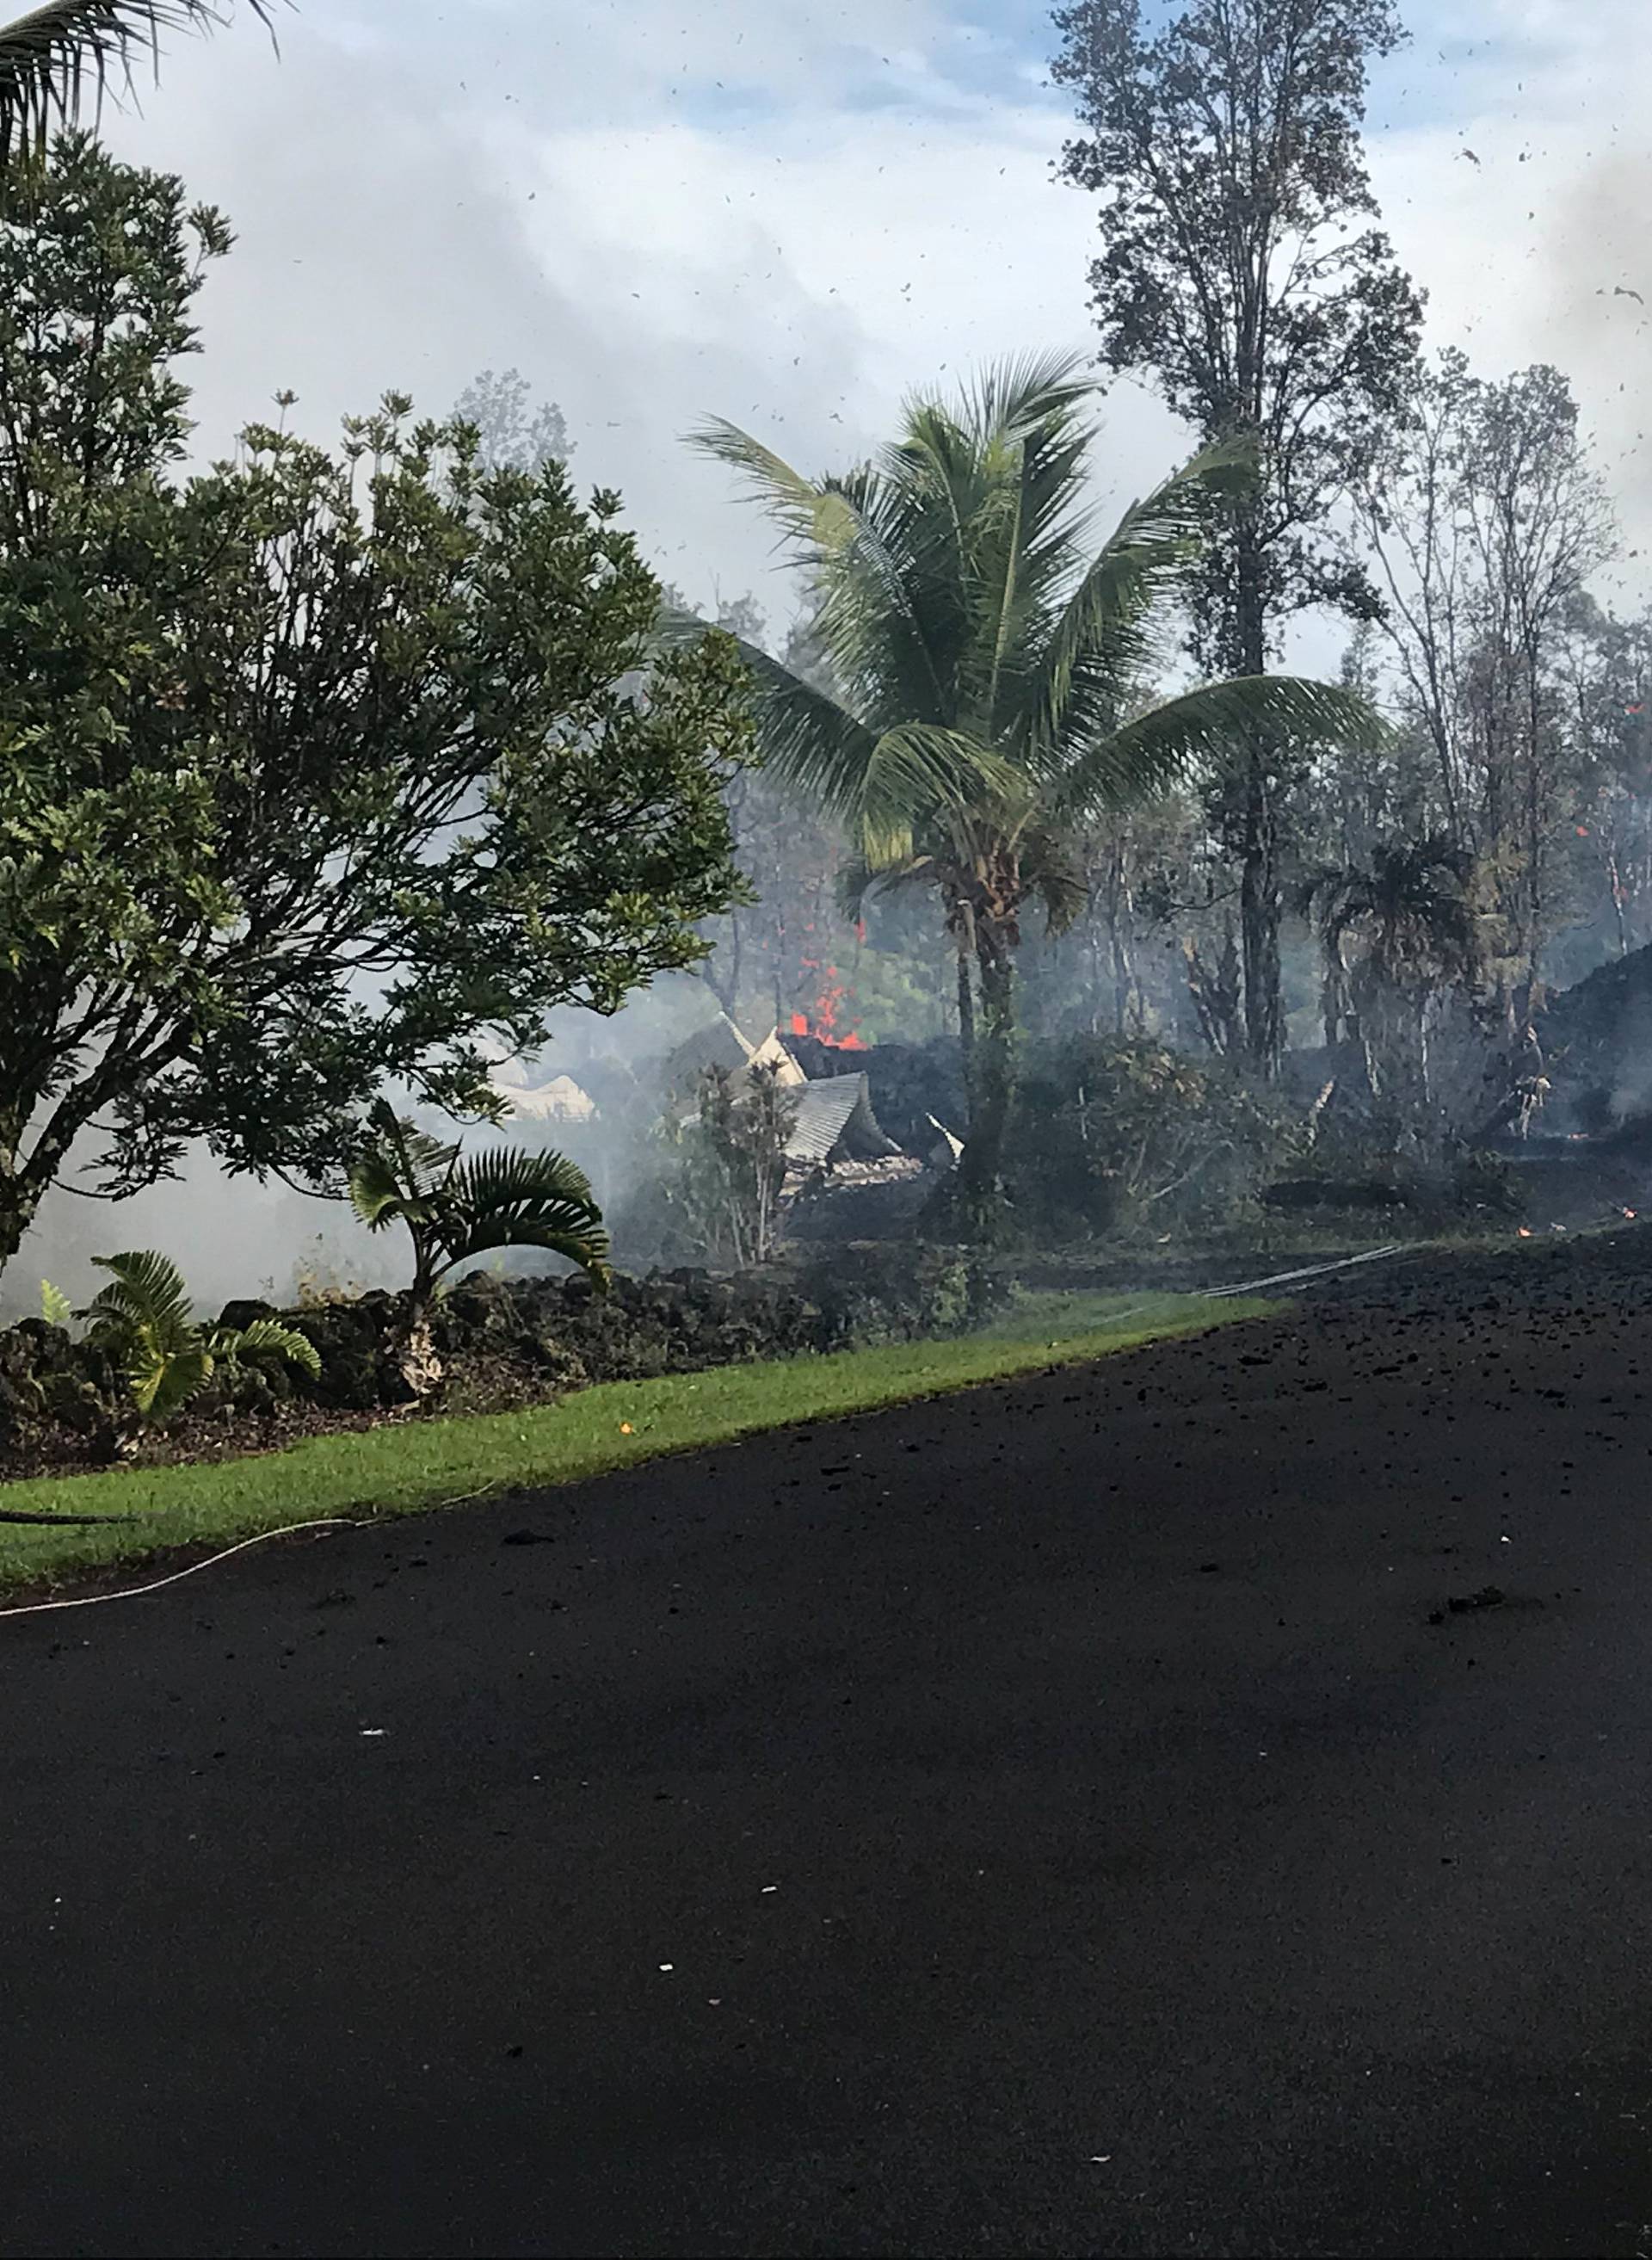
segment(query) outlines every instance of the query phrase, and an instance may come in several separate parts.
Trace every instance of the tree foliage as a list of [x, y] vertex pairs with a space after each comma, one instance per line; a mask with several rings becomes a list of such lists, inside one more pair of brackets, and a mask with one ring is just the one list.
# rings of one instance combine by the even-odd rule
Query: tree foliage
[[[1091, 268], [1092, 301], [1109, 368], [1146, 376], [1208, 440], [1246, 432], [1260, 444], [1262, 476], [1253, 494], [1209, 524], [1192, 616], [1192, 650], [1205, 668], [1255, 676], [1272, 662], [1282, 623], [1305, 607], [1330, 604], [1361, 619], [1373, 616], [1377, 597], [1362, 564], [1328, 534], [1330, 514], [1398, 407], [1415, 352], [1421, 304], [1376, 220], [1359, 136], [1370, 59], [1389, 54], [1403, 37], [1392, 0], [1188, 0], [1150, 33], [1139, 0], [1077, 0], [1056, 12], [1063, 43], [1053, 75], [1076, 95], [1083, 131], [1064, 150], [1063, 176], [1100, 197], [1104, 249]], [[1277, 958], [1286, 801], [1307, 747], [1287, 733], [1255, 732], [1227, 772], [1212, 808], [1241, 866], [1246, 1011], [1252, 1057], [1271, 1069], [1284, 1041]]]
[[797, 1119], [795, 1100], [770, 1067], [759, 1065], [736, 1078], [713, 1067], [700, 1080], [694, 1114], [683, 1119], [669, 1116], [661, 1126], [662, 1163], [639, 1205], [633, 1225], [667, 1248], [724, 1269], [739, 1270], [768, 1262], [780, 1244], [787, 1144]]
[[958, 1184], [975, 1211], [996, 1198], [1012, 1076], [1014, 965], [1025, 911], [1037, 903], [1053, 932], [1069, 926], [1085, 901], [1076, 842], [1099, 813], [1127, 806], [1219, 757], [1238, 735], [1264, 725], [1301, 735], [1377, 741], [1382, 732], [1362, 704], [1325, 685], [1282, 677], [1219, 682], [1136, 710], [1135, 688], [1152, 675], [1164, 605], [1183, 586], [1201, 522], [1217, 499], [1247, 490], [1253, 459], [1245, 443], [1213, 446], [1127, 511], [1109, 540], [1097, 542], [1083, 498], [1091, 388], [1071, 357], [1029, 360], [990, 368], [961, 403], [923, 395], [908, 404], [899, 434], [872, 463], [821, 480], [809, 480], [748, 434], [719, 421], [700, 433], [698, 445], [741, 473], [788, 536], [818, 597], [817, 631], [831, 662], [828, 689], [748, 646], [765, 762], [841, 825], [851, 843], [848, 891], [920, 883], [938, 894], [948, 937], [978, 970], [983, 1020], [974, 1120]]
[[1394, 841], [1375, 847], [1368, 867], [1320, 869], [1307, 879], [1302, 891], [1302, 907], [1313, 916], [1334, 984], [1346, 987], [1352, 1025], [1362, 1046], [1368, 1084], [1391, 1137], [1398, 1143], [1427, 1137], [1433, 1128], [1427, 1032], [1431, 1004], [1448, 984], [1470, 984], [1480, 969], [1480, 940], [1468, 883], [1474, 871], [1474, 857], [1448, 837], [1437, 835], [1413, 842]]
[[1382, 574], [1388, 599], [1382, 632], [1398, 704], [1433, 755], [1429, 812], [1455, 843], [1477, 855], [1497, 923], [1492, 955], [1516, 1019], [1523, 1023], [1569, 879], [1561, 815], [1577, 793], [1585, 718], [1577, 703], [1577, 633], [1591, 619], [1584, 586], [1616, 547], [1612, 511], [1582, 435], [1570, 385], [1556, 368], [1539, 364], [1493, 383], [1476, 377], [1458, 351], [1419, 373], [1403, 417], [1361, 482], [1359, 533]]
[[561, 1256], [606, 1284], [608, 1242], [588, 1178], [566, 1155], [547, 1150], [492, 1149], [464, 1156], [459, 1146], [431, 1136], [380, 1100], [371, 1112], [372, 1137], [350, 1171], [349, 1195], [356, 1214], [373, 1231], [400, 1222], [408, 1230], [415, 1253], [414, 1300], [425, 1303], [457, 1264], [504, 1248], [529, 1247]]
[[531, 1248], [560, 1256], [579, 1267], [603, 1290], [609, 1284], [609, 1240], [588, 1177], [567, 1155], [547, 1149], [494, 1148], [464, 1155], [460, 1147], [429, 1134], [380, 1099], [371, 1111], [370, 1136], [351, 1168], [347, 1191], [356, 1215], [373, 1232], [400, 1224], [409, 1234], [415, 1262], [400, 1352], [403, 1375], [416, 1395], [426, 1395], [441, 1377], [430, 1327], [433, 1306], [448, 1273], [480, 1255], [508, 1248]]
[[[161, 32], [179, 29], [205, 31], [228, 22], [233, 0], [46, 0], [0, 26], [0, 166], [22, 149], [41, 152], [54, 125], [75, 123], [88, 108], [99, 109], [112, 77], [130, 87], [136, 61], [146, 51], [158, 61]], [[273, 30], [273, 0], [247, 0], [253, 13]]]
[[1055, 1241], [1136, 1227], [1163, 1234], [1177, 1225], [1230, 1219], [1234, 1204], [1250, 1198], [1303, 1144], [1302, 1126], [1273, 1091], [1226, 1063], [1199, 1061], [1158, 1041], [1087, 1037], [1032, 1047], [1018, 1099], [1021, 1132], [1014, 1142], [1012, 1169], [1019, 1213], [1042, 1237]]
[[560, 465], [483, 470], [467, 428], [414, 421], [404, 397], [348, 426], [337, 452], [262, 426], [247, 432], [237, 460], [186, 481], [177, 469], [190, 429], [178, 359], [196, 348], [190, 311], [205, 266], [230, 246], [220, 214], [186, 209], [178, 181], [124, 166], [71, 137], [43, 179], [0, 202], [0, 1262], [83, 1133], [96, 1140], [105, 1192], [129, 1191], [171, 1169], [187, 1140], [204, 1137], [228, 1167], [335, 1183], [359, 1144], [362, 1110], [388, 1080], [440, 1107], [486, 1110], [480, 1036], [532, 1053], [559, 1005], [612, 1012], [639, 983], [704, 954], [694, 927], [737, 892], [721, 783], [747, 747], [743, 674], [731, 640], [712, 634], [649, 658], [660, 591], [604, 491], [580, 507]]

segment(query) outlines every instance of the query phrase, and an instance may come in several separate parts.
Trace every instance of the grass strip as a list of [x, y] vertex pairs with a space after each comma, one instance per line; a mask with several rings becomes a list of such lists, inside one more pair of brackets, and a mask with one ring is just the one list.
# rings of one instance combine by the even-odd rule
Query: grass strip
[[1108, 1296], [1083, 1292], [1028, 1296], [1007, 1318], [976, 1334], [594, 1385], [545, 1405], [503, 1413], [410, 1420], [304, 1441], [282, 1451], [225, 1461], [39, 1478], [0, 1485], [0, 1504], [21, 1512], [138, 1514], [142, 1522], [76, 1528], [0, 1527], [0, 1591], [52, 1584], [97, 1569], [182, 1548], [225, 1543], [291, 1522], [336, 1514], [407, 1513], [509, 1490], [573, 1483], [665, 1455], [726, 1442], [752, 1433], [865, 1412], [1047, 1367], [1083, 1362], [1158, 1339], [1206, 1331], [1280, 1307], [1254, 1298], [1212, 1302], [1191, 1295]]

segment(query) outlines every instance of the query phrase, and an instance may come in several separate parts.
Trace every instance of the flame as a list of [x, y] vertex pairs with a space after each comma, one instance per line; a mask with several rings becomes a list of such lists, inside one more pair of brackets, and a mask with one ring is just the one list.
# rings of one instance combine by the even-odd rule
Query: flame
[[1518, 1236], [1524, 1238], [1533, 1237], [1532, 1228], [1522, 1227], [1518, 1228]]
[[850, 992], [834, 964], [821, 965], [818, 959], [805, 958], [800, 961], [804, 969], [816, 974], [821, 984], [812, 1012], [794, 1011], [791, 1016], [791, 1033], [800, 1036], [810, 1036], [833, 1048], [854, 1052], [869, 1048], [853, 1026], [840, 1030], [840, 1012]]

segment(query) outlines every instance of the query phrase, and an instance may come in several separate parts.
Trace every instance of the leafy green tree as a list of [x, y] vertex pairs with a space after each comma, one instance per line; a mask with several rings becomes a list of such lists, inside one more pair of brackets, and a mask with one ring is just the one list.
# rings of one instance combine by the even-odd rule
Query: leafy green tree
[[254, 1367], [273, 1362], [290, 1364], [314, 1379], [321, 1373], [320, 1354], [307, 1338], [271, 1316], [255, 1319], [244, 1327], [203, 1327], [196, 1321], [182, 1274], [169, 1258], [154, 1251], [135, 1251], [92, 1260], [114, 1276], [80, 1316], [89, 1322], [89, 1339], [107, 1350], [119, 1363], [138, 1413], [144, 1422], [162, 1422], [205, 1389], [219, 1368]]
[[350, 1172], [348, 1193], [355, 1212], [371, 1231], [402, 1223], [409, 1232], [415, 1260], [402, 1348], [403, 1376], [417, 1395], [427, 1394], [441, 1376], [432, 1337], [431, 1318], [444, 1279], [459, 1264], [494, 1249], [528, 1246], [560, 1255], [577, 1265], [602, 1286], [607, 1284], [609, 1243], [589, 1180], [572, 1161], [558, 1152], [502, 1149], [462, 1157], [459, 1147], [433, 1138], [380, 1100], [371, 1112], [372, 1138]]
[[[1302, 608], [1327, 604], [1361, 619], [1378, 609], [1368, 575], [1333, 539], [1332, 515], [1375, 441], [1397, 413], [1416, 354], [1421, 303], [1378, 226], [1360, 138], [1369, 67], [1404, 39], [1393, 0], [1187, 0], [1148, 31], [1140, 0], [1073, 0], [1055, 13], [1063, 44], [1052, 75], [1075, 95], [1083, 130], [1063, 152], [1063, 177], [1100, 197], [1104, 248], [1090, 274], [1105, 362], [1115, 372], [1146, 375], [1208, 441], [1248, 433], [1260, 444], [1262, 476], [1252, 493], [1212, 523], [1193, 611], [1195, 658], [1212, 670], [1255, 677], [1271, 665], [1282, 626]], [[1279, 941], [1289, 807], [1305, 750], [1289, 733], [1257, 729], [1241, 737], [1212, 809], [1240, 864], [1245, 1014], [1250, 1056], [1267, 1073], [1276, 1068], [1284, 1039]]]
[[186, 482], [176, 469], [190, 429], [177, 361], [196, 347], [189, 314], [204, 266], [231, 242], [220, 214], [186, 209], [178, 181], [116, 163], [84, 138], [64, 138], [46, 174], [0, 193], [0, 1265], [79, 1141], [93, 1148], [98, 1191], [118, 1197], [170, 1171], [187, 1141], [204, 1138], [227, 1167], [336, 1187], [360, 1145], [363, 1109], [388, 1082], [443, 1109], [489, 1112], [481, 1038], [532, 1055], [561, 1005], [613, 1012], [637, 986], [704, 953], [695, 928], [739, 892], [721, 789], [750, 738], [744, 674], [732, 640], [714, 635], [649, 660], [660, 591], [604, 491], [581, 508], [560, 466], [483, 471], [465, 428], [411, 422], [403, 398], [349, 426], [338, 453], [254, 426], [235, 461]]
[[[82, 115], [90, 97], [94, 108], [100, 104], [111, 75], [129, 82], [137, 56], [146, 50], [157, 56], [160, 32], [178, 28], [207, 30], [227, 22], [232, 0], [47, 0], [0, 26], [0, 164], [20, 147], [42, 147], [54, 122], [71, 123]], [[248, 0], [252, 11], [268, 25], [272, 22], [272, 0]]]
[[1083, 505], [1090, 388], [1069, 356], [998, 367], [958, 405], [925, 396], [909, 404], [899, 436], [872, 464], [816, 482], [729, 423], [713, 422], [697, 444], [745, 475], [789, 537], [819, 595], [819, 631], [840, 696], [810, 684], [764, 653], [743, 647], [756, 687], [765, 765], [812, 795], [857, 845], [856, 885], [923, 883], [939, 895], [945, 926], [975, 961], [983, 1000], [973, 1120], [957, 1182], [965, 1228], [986, 1229], [997, 1203], [1013, 1075], [1016, 954], [1030, 904], [1059, 931], [1086, 899], [1076, 843], [1098, 813], [1150, 796], [1191, 767], [1219, 762], [1242, 732], [1260, 726], [1370, 740], [1381, 731], [1364, 703], [1322, 684], [1281, 677], [1217, 682], [1130, 714], [1134, 687], [1149, 675], [1156, 616], [1184, 581], [1198, 526], [1216, 497], [1245, 491], [1251, 458], [1242, 445], [1212, 448], [1136, 505], [1098, 549]]

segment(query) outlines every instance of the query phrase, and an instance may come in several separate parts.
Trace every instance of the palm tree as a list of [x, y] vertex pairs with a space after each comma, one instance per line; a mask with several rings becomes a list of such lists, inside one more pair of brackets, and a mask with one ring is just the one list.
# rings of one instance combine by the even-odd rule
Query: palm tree
[[379, 1101], [370, 1117], [372, 1139], [349, 1175], [348, 1193], [356, 1214], [373, 1231], [399, 1221], [409, 1229], [415, 1267], [401, 1347], [402, 1376], [416, 1396], [428, 1394], [441, 1376], [430, 1323], [442, 1282], [456, 1265], [483, 1253], [509, 1247], [533, 1247], [561, 1255], [583, 1269], [601, 1289], [609, 1285], [609, 1238], [588, 1178], [570, 1159], [556, 1152], [492, 1151], [462, 1160], [458, 1146], [442, 1144]]
[[[898, 439], [846, 476], [810, 480], [734, 425], [715, 418], [691, 442], [741, 473], [780, 526], [819, 603], [817, 626], [839, 695], [815, 690], [754, 646], [741, 646], [756, 682], [765, 763], [844, 824], [854, 844], [852, 888], [919, 881], [933, 887], [963, 969], [962, 1004], [973, 961], [982, 1009], [970, 1131], [958, 1178], [965, 1221], [978, 1228], [995, 1205], [1012, 1085], [1015, 956], [1030, 902], [1057, 931], [1082, 908], [1086, 889], [1075, 844], [1085, 823], [1159, 790], [1260, 726], [1297, 736], [1374, 742], [1384, 733], [1362, 701], [1324, 684], [1277, 676], [1212, 683], [1130, 715], [1134, 685], [1148, 677], [1163, 604], [1183, 585], [1201, 515], [1253, 477], [1250, 450], [1235, 442], [1209, 448], [1131, 510], [1098, 551], [1083, 498], [1091, 385], [1076, 356], [1037, 357], [990, 368], [957, 405], [924, 395], [906, 404]], [[664, 625], [671, 636], [698, 627], [679, 617]]]
[[1448, 982], [1472, 978], [1480, 957], [1475, 914], [1466, 890], [1474, 858], [1446, 835], [1434, 834], [1416, 841], [1377, 846], [1368, 867], [1323, 867], [1307, 878], [1300, 890], [1300, 908], [1314, 919], [1332, 983], [1344, 990], [1353, 1007], [1372, 1093], [1398, 1140], [1414, 1139], [1426, 1119], [1430, 1097], [1427, 1034], [1429, 1002]]
[[[78, 118], [89, 96], [95, 110], [114, 75], [130, 86], [134, 61], [145, 48], [158, 61], [160, 32], [182, 28], [207, 30], [228, 22], [233, 0], [47, 0], [0, 27], [0, 164], [20, 147], [42, 147], [54, 124], [71, 124]], [[272, 0], [247, 0], [253, 12], [272, 29]]]

